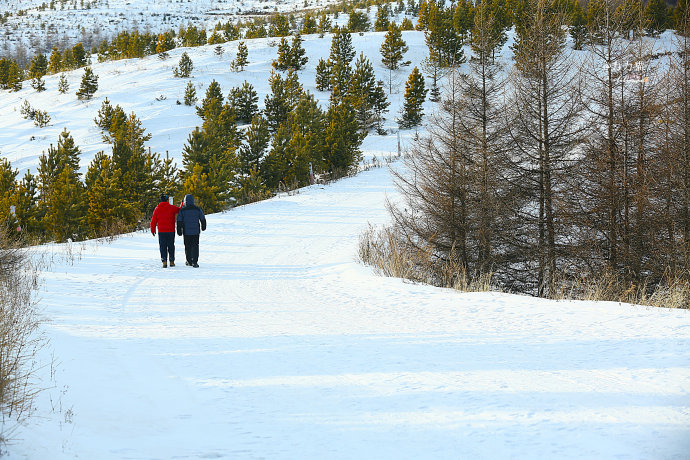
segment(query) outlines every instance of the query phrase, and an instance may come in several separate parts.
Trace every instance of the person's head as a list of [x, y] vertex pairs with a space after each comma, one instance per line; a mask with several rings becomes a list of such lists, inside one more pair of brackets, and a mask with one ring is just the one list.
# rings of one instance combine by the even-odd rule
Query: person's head
[[194, 198], [191, 194], [187, 194], [184, 198], [184, 205], [187, 206], [187, 205], [192, 206], [194, 205]]
[[164, 193], [160, 195], [160, 202], [167, 202], [168, 200], [168, 198], [167, 194]]

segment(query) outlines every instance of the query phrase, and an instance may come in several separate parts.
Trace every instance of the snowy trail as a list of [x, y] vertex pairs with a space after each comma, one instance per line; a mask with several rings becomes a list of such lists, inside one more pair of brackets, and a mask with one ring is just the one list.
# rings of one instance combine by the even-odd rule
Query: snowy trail
[[181, 458], [690, 458], [690, 312], [612, 304], [556, 302], [502, 294], [467, 294], [378, 277], [356, 262], [357, 237], [369, 222], [385, 222], [384, 195], [391, 190], [389, 172], [379, 168], [326, 187], [318, 187], [208, 217], [208, 230], [201, 235], [200, 269], [185, 267], [182, 241], [177, 239], [178, 267], [159, 269], [155, 239], [147, 232], [124, 237], [109, 245], [90, 244], [75, 264], [56, 264], [46, 275], [42, 304], [51, 321], [47, 326], [53, 352], [59, 361], [55, 388], [42, 394], [44, 413], [19, 432], [22, 441], [10, 449], [10, 458], [168, 459]]

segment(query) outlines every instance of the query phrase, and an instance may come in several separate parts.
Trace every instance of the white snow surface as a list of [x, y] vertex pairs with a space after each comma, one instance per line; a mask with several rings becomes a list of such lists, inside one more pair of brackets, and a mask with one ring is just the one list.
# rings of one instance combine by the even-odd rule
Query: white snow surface
[[53, 354], [58, 362], [51, 388], [40, 394], [39, 413], [17, 432], [7, 458], [66, 459], [276, 458], [280, 459], [421, 458], [592, 458], [687, 459], [690, 446], [690, 312], [613, 303], [560, 302], [499, 293], [464, 293], [380, 277], [356, 261], [358, 237], [368, 223], [386, 223], [385, 196], [395, 200], [389, 170], [380, 167], [327, 186], [314, 186], [267, 201], [208, 216], [208, 230], [201, 235], [200, 269], [184, 266], [182, 241], [177, 239], [178, 267], [161, 269], [156, 240], [148, 231], [127, 235], [111, 243], [95, 242], [42, 248], [79, 256], [45, 270], [41, 305], [50, 321], [45, 327], [51, 342], [44, 355]]

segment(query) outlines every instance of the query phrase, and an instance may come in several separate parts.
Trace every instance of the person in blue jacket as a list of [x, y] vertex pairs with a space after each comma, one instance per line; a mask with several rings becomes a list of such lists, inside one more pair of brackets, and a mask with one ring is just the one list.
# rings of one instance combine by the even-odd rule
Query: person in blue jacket
[[191, 194], [187, 194], [184, 199], [183, 204], [178, 213], [177, 220], [177, 234], [183, 236], [186, 260], [186, 265], [198, 268], [199, 246], [199, 240], [200, 232], [206, 230], [206, 220], [203, 212], [199, 207], [194, 204], [194, 198]]

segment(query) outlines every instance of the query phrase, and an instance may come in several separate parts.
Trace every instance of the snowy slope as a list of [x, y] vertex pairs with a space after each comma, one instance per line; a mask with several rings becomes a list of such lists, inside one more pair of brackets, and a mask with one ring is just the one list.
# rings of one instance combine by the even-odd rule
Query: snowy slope
[[3, 25], [0, 21], [0, 56], [16, 54], [19, 47], [27, 58], [41, 52], [48, 55], [54, 46], [64, 49], [80, 42], [89, 48], [104, 39], [110, 39], [121, 31], [164, 32], [189, 25], [211, 29], [219, 22], [233, 22], [253, 17], [278, 13], [291, 13], [307, 9], [319, 10], [337, 2], [333, 0], [131, 0], [53, 0], [54, 9], [50, 9], [51, 0], [1, 0], [0, 5], [0, 15], [11, 13]]
[[156, 240], [147, 231], [125, 236], [111, 244], [87, 243], [74, 263], [58, 262], [46, 272], [41, 305], [50, 321], [45, 327], [52, 342], [43, 359], [53, 352], [59, 362], [53, 386], [41, 395], [38, 415], [20, 430], [7, 458], [51, 459], [258, 458], [284, 459], [395, 458], [580, 458], [687, 459], [690, 448], [690, 312], [605, 303], [559, 302], [502, 294], [468, 294], [378, 277], [355, 261], [357, 237], [367, 224], [386, 222], [385, 197], [395, 198], [388, 169], [375, 169], [325, 187], [320, 186], [208, 217], [208, 230], [201, 236], [201, 268], [159, 268]]
[[[100, 130], [93, 121], [106, 97], [113, 105], [120, 104], [127, 114], [134, 112], [142, 121], [143, 127], [153, 136], [146, 145], [164, 156], [166, 151], [182, 165], [182, 148], [194, 127], [203, 124], [194, 107], [176, 104], [184, 99], [185, 87], [190, 80], [194, 83], [199, 100], [203, 99], [207, 88], [213, 79], [219, 82], [226, 96], [232, 87], [241, 86], [245, 80], [254, 85], [259, 97], [259, 109], [263, 108], [264, 97], [271, 91], [268, 82], [272, 62], [277, 56], [277, 39], [246, 40], [249, 53], [249, 65], [244, 72], [230, 72], [230, 63], [236, 56], [238, 40], [224, 44], [222, 57], [215, 55], [215, 46], [174, 49], [166, 61], [154, 56], [143, 58], [93, 64], [93, 71], [98, 77], [99, 88], [91, 101], [79, 101], [75, 94], [80, 85], [83, 69], [65, 73], [71, 88], [67, 94], [58, 94], [59, 75], [45, 76], [46, 91], [38, 93], [26, 82], [20, 92], [0, 91], [0, 154], [9, 159], [21, 177], [27, 169], [36, 172], [40, 155], [57, 142], [58, 137], [63, 128], [69, 130], [82, 152], [80, 165], [84, 173], [96, 153], [102, 149], [110, 155], [112, 148], [103, 143]], [[413, 66], [419, 64], [427, 52], [423, 33], [409, 31], [402, 34], [410, 49], [406, 56], [413, 64], [396, 72], [394, 93], [388, 96], [391, 103], [387, 125], [388, 129], [396, 130], [405, 82]], [[332, 36], [328, 34], [323, 38], [313, 35], [305, 36], [303, 45], [309, 58], [307, 66], [298, 73], [301, 84], [324, 104], [328, 103], [329, 93], [317, 91], [315, 87], [315, 68], [320, 58], [328, 58]], [[370, 59], [379, 79], [388, 81], [388, 71], [383, 67], [379, 50], [385, 34], [372, 32], [364, 35], [352, 34], [353, 44], [358, 54], [362, 52]], [[23, 118], [20, 109], [25, 100], [35, 109], [47, 111], [51, 118], [50, 126], [38, 129], [32, 121]], [[174, 78], [172, 69], [177, 66], [182, 52], [187, 52], [193, 62], [194, 68], [191, 79]], [[395, 151], [395, 138], [389, 136], [382, 139]], [[366, 142], [380, 143], [380, 136], [370, 136]], [[405, 132], [403, 138], [411, 137], [415, 132]], [[432, 103], [427, 103], [427, 114], [432, 110]]]

